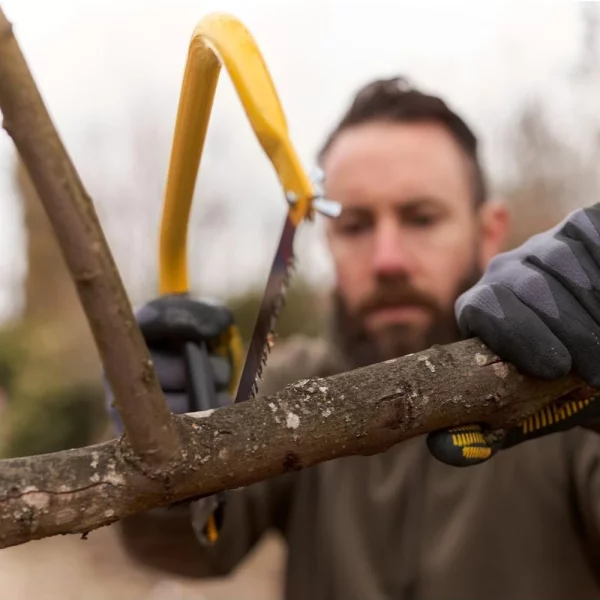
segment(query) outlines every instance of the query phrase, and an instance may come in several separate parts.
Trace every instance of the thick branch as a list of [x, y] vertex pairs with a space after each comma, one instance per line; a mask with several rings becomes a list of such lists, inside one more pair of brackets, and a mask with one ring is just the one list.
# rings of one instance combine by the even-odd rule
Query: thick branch
[[115, 402], [135, 451], [155, 468], [176, 457], [180, 446], [175, 426], [155, 375], [145, 343], [135, 321], [126, 293], [100, 226], [92, 203], [53, 125], [7, 19], [0, 8], [0, 106], [4, 119], [4, 127], [15, 143], [52, 224], [63, 254], [74, 281], [103, 362], [107, 377], [115, 393]]
[[29, 458], [0, 461], [0, 548], [58, 534], [85, 532], [127, 516], [184, 499], [248, 485], [284, 473], [343, 456], [383, 452], [396, 443], [426, 432], [470, 422], [486, 422], [495, 427], [513, 424], [549, 401], [586, 390], [580, 380], [572, 376], [555, 382], [542, 382], [519, 375], [512, 366], [502, 362], [477, 340], [469, 340], [327, 378], [300, 381], [290, 385], [276, 395], [176, 419], [185, 442], [184, 461], [171, 481], [147, 478], [135, 465], [135, 458], [124, 440], [115, 440], [91, 447]]

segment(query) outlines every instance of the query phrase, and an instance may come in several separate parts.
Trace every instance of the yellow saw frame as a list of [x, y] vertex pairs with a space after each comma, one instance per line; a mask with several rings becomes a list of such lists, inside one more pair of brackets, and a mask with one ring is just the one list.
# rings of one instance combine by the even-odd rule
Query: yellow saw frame
[[[296, 199], [288, 208], [288, 216], [296, 226], [304, 219], [313, 217], [313, 200], [315, 196], [312, 183], [303, 168], [289, 136], [286, 118], [265, 61], [251, 34], [239, 20], [229, 14], [213, 13], [201, 19], [194, 30], [189, 47], [177, 114], [166, 187], [160, 234], [159, 281], [160, 294], [188, 293], [187, 234], [190, 209], [210, 116], [222, 63], [226, 67], [257, 139], [273, 165], [287, 197]], [[243, 352], [237, 328], [232, 328], [227, 345], [233, 355], [234, 369], [233, 386], [237, 380], [241, 366]]]
[[181, 92], [168, 174], [161, 228], [160, 249], [160, 293], [178, 293], [188, 291], [186, 244], [189, 212], [222, 62], [226, 67], [257, 138], [274, 167], [286, 194], [295, 197], [297, 201], [289, 207], [290, 217], [295, 224], [306, 218], [312, 218], [312, 201], [314, 194], [312, 183], [305, 172], [289, 137], [287, 122], [275, 88], [263, 58], [252, 36], [242, 23], [233, 16], [218, 13], [206, 16], [197, 24], [191, 39]]

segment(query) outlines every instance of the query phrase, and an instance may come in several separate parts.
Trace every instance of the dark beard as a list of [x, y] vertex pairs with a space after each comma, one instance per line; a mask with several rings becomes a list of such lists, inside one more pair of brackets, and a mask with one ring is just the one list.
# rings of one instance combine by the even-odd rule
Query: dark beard
[[[330, 325], [330, 337], [350, 370], [424, 350], [436, 344], [448, 344], [461, 340], [454, 313], [454, 306], [443, 308], [432, 298], [416, 291], [403, 280], [393, 279], [381, 282], [374, 295], [354, 314], [350, 314], [344, 301], [338, 290], [333, 291]], [[366, 330], [364, 323], [365, 315], [374, 309], [399, 303], [410, 303], [426, 307], [433, 316], [430, 326], [424, 329], [410, 324], [392, 325], [374, 335]], [[482, 272], [477, 266], [473, 266], [468, 275], [462, 279], [456, 291], [456, 297], [471, 287], [480, 279]]]

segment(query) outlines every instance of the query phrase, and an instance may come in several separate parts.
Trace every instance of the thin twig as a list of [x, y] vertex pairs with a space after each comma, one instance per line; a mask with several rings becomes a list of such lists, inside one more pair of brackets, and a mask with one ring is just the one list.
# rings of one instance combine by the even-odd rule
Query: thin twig
[[151, 468], [158, 469], [179, 456], [180, 443], [175, 426], [154, 371], [147, 348], [135, 321], [127, 295], [90, 199], [55, 129], [4, 12], [0, 9], [0, 106], [4, 119], [4, 127], [14, 141], [49, 218], [74, 281], [98, 348], [109, 381], [115, 393], [115, 402], [133, 449]]

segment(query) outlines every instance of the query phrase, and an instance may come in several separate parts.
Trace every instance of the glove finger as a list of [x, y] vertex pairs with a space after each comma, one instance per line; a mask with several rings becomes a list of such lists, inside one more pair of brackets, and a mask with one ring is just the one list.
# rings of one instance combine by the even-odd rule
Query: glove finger
[[[170, 412], [177, 414], [182, 414], [190, 412], [189, 396], [183, 392], [171, 392], [165, 394], [165, 399]], [[106, 391], [105, 399], [108, 415], [116, 431], [119, 436], [124, 430], [123, 422], [117, 409], [113, 404], [114, 395], [110, 386], [107, 382], [105, 385]]]
[[230, 361], [223, 357], [212, 355], [210, 357], [210, 362], [213, 369], [213, 374], [217, 390], [224, 390], [228, 388], [233, 374], [233, 368]]
[[185, 390], [187, 377], [186, 374], [184, 361], [181, 355], [176, 353], [159, 350], [153, 350], [151, 354], [152, 359], [156, 373], [163, 391], [180, 391]]
[[[183, 359], [180, 355], [166, 352], [156, 351], [152, 353], [153, 364], [170, 412], [177, 414], [184, 414], [192, 411], [192, 400], [189, 395], [187, 387], [187, 376]], [[231, 401], [228, 391], [229, 382], [232, 375], [232, 367], [226, 358], [215, 356], [209, 356], [216, 392], [217, 408], [229, 405]], [[113, 406], [114, 396], [112, 389], [105, 375], [103, 373], [103, 382], [105, 390], [105, 406], [110, 420], [119, 436], [124, 431], [123, 424], [117, 409]]]
[[539, 317], [562, 343], [570, 354], [573, 368], [589, 385], [596, 387], [600, 385], [600, 327], [573, 294], [551, 275], [532, 264], [528, 269], [520, 271], [527, 274], [518, 278], [513, 285], [514, 292], [521, 301], [535, 310]]
[[[552, 244], [541, 245], [526, 259], [525, 264], [532, 266], [542, 273], [548, 273], [580, 303], [594, 320], [596, 324], [600, 329], [600, 272], [594, 260], [586, 248], [583, 242], [571, 239], [559, 232]], [[574, 300], [569, 298], [570, 303]]]
[[183, 414], [191, 411], [190, 404], [190, 400], [189, 395], [185, 392], [171, 392], [165, 395], [166, 400], [170, 411], [175, 414]]
[[[151, 354], [155, 370], [161, 386], [164, 391], [182, 391], [186, 389], [187, 383], [187, 378], [186, 367], [184, 359], [180, 354], [164, 351], [156, 350]], [[213, 355], [209, 355], [209, 360], [212, 372], [211, 375], [214, 381], [216, 389], [219, 391], [228, 388], [232, 374], [232, 366], [229, 360], [224, 357]]]
[[600, 234], [598, 230], [600, 223], [600, 204], [597, 203], [591, 207], [578, 210], [571, 214], [566, 221], [562, 229], [562, 233], [571, 240], [577, 240], [582, 243], [595, 263], [595, 271], [600, 263]]
[[216, 402], [200, 404], [200, 406], [192, 405], [192, 400], [187, 393], [170, 393], [167, 398], [167, 402], [171, 408], [171, 396], [173, 397], [172, 404], [177, 409], [171, 411], [180, 414], [194, 412], [200, 410], [215, 409], [227, 406], [232, 403], [232, 399], [228, 392], [222, 391], [215, 395]]
[[182, 295], [171, 295], [159, 298], [145, 305], [136, 312], [136, 318], [148, 345], [151, 346], [166, 345], [173, 342], [194, 341], [198, 343], [209, 338], [213, 338], [225, 332], [233, 323], [233, 314], [227, 307], [194, 300]]
[[564, 376], [571, 370], [571, 357], [569, 351], [544, 322], [508, 288], [500, 284], [492, 284], [481, 287], [477, 286], [461, 296], [457, 309], [457, 318], [459, 327], [464, 337], [477, 336], [493, 351], [511, 363], [521, 372], [540, 379], [551, 380]]
[[[175, 414], [183, 414], [191, 412], [196, 409], [191, 406], [189, 395], [185, 392], [171, 392], [165, 395], [166, 400], [170, 411]], [[217, 408], [228, 405], [231, 402], [226, 394], [217, 394], [217, 405], [212, 408]]]

